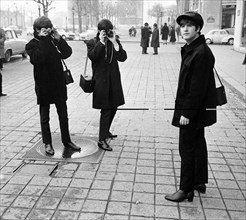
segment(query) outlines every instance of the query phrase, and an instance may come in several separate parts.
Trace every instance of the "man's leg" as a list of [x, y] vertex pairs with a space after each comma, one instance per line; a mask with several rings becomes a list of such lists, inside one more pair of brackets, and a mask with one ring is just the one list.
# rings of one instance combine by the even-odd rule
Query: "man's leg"
[[40, 122], [41, 126], [42, 138], [44, 144], [50, 144], [52, 143], [50, 127], [49, 122], [50, 119], [49, 116], [50, 105], [49, 104], [45, 105], [41, 105], [41, 103], [39, 107], [40, 115]]
[[104, 140], [108, 138], [109, 134], [109, 128], [112, 121], [111, 120], [111, 110], [109, 109], [101, 109], [100, 123], [99, 132], [99, 140]]
[[62, 141], [63, 143], [67, 143], [71, 142], [69, 131], [68, 118], [67, 108], [66, 101], [62, 100], [55, 104], [57, 109], [57, 113], [59, 117], [59, 119], [61, 134]]

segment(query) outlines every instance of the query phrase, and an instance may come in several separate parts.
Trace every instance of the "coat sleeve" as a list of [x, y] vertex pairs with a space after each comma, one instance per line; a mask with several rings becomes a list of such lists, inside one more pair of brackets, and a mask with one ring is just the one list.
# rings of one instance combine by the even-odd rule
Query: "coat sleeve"
[[192, 62], [191, 66], [192, 66], [191, 72], [190, 79], [187, 90], [188, 90], [187, 95], [186, 95], [184, 100], [183, 109], [181, 113], [184, 117], [188, 118], [191, 120], [197, 115], [198, 111], [202, 109], [203, 107], [204, 98], [207, 91], [208, 86], [210, 77], [209, 74], [205, 60], [206, 60], [204, 52], [203, 54], [198, 54], [194, 59]]
[[44, 38], [43, 38], [39, 40], [32, 39], [28, 44], [27, 43], [25, 49], [30, 58], [30, 61], [33, 65], [43, 63], [47, 58], [49, 54], [49, 50], [48, 49], [50, 45], [48, 43], [48, 39]]
[[114, 51], [116, 52], [116, 56], [118, 61], [123, 62], [127, 59], [127, 54], [125, 50], [123, 48], [119, 40], [117, 40], [117, 42], [119, 46], [119, 50], [118, 51]]
[[91, 40], [87, 42], [87, 53], [90, 60], [94, 62], [99, 60], [103, 57], [105, 56], [105, 46], [99, 41], [96, 42], [95, 39], [91, 39]]
[[62, 39], [61, 37], [59, 41], [55, 40], [54, 41], [55, 44], [58, 48], [61, 53], [61, 58], [64, 59], [65, 59], [71, 56], [72, 52], [72, 49], [63, 38]]

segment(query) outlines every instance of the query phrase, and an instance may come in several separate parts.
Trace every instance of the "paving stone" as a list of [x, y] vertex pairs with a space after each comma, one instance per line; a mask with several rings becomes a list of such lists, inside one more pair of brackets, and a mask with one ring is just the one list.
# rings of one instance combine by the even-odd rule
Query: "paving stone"
[[115, 176], [115, 173], [109, 172], [97, 172], [95, 179], [108, 180], [112, 181]]
[[93, 179], [95, 175], [95, 172], [89, 171], [77, 171], [74, 176], [74, 178], [82, 178], [89, 179]]
[[144, 183], [135, 183], [134, 186], [134, 190], [135, 192], [154, 193], [154, 184]]
[[14, 207], [16, 208], [8, 208], [5, 212], [1, 218], [4, 220], [17, 219], [21, 219], [19, 220], [25, 219], [28, 214], [30, 211], [30, 209], [18, 208]]
[[38, 199], [38, 197], [30, 196], [18, 196], [12, 205], [13, 207], [32, 208], [35, 204]]
[[64, 196], [64, 197], [73, 198], [82, 199], [86, 198], [86, 197], [88, 193], [88, 189], [80, 188], [75, 188], [69, 187], [66, 192]]
[[135, 175], [131, 173], [124, 173], [118, 172], [115, 177], [115, 181], [126, 181], [124, 182], [129, 181], [130, 182], [134, 180], [134, 177]]
[[154, 175], [154, 168], [152, 167], [143, 167], [145, 166], [141, 167], [139, 167], [138, 165], [137, 170], [136, 172], [140, 174], [147, 174]]
[[115, 201], [127, 202], [131, 202], [132, 193], [131, 192], [121, 191], [115, 191], [113, 190], [111, 195], [110, 200]]
[[238, 186], [236, 181], [230, 180], [222, 180], [218, 179], [217, 181], [219, 188], [223, 188], [234, 189], [238, 189]]
[[103, 201], [91, 200], [86, 200], [83, 206], [82, 211], [85, 212], [91, 212], [100, 213], [104, 213], [106, 209], [107, 201]]
[[205, 219], [202, 208], [200, 207], [180, 207], [180, 211], [181, 219], [193, 219], [197, 220], [198, 219], [200, 220]]
[[246, 214], [245, 210], [243, 211], [244, 210], [240, 211], [229, 211], [231, 210], [228, 211], [230, 216], [231, 216], [231, 219], [236, 220], [240, 220], [245, 219]]
[[129, 215], [130, 211], [130, 203], [120, 202], [116, 202], [110, 201], [108, 206], [107, 213], [114, 214], [122, 214]]
[[239, 200], [229, 199], [231, 200], [227, 199], [224, 199], [225, 203], [226, 206], [228, 210], [239, 211], [246, 211], [245, 206], [246, 208], [246, 201], [244, 200]]
[[204, 209], [205, 215], [208, 220], [211, 220], [215, 218], [219, 220], [228, 220], [231, 218], [228, 215], [227, 211], [226, 210], [216, 209], [206, 209], [208, 208]]
[[223, 199], [213, 198], [202, 198], [202, 203], [204, 208], [214, 208], [221, 209], [225, 210], [225, 206], [223, 201], [221, 200]]
[[97, 189], [99, 190], [95, 189], [91, 189], [89, 192], [88, 199], [103, 200], [108, 200], [110, 192], [109, 190], [105, 190]]
[[75, 171], [71, 170], [59, 170], [56, 174], [55, 172], [55, 177], [60, 178], [72, 178], [74, 175]]
[[104, 220], [104, 214], [90, 213], [85, 213], [81, 212], [79, 217], [78, 220]]
[[34, 176], [30, 183], [30, 184], [35, 185], [44, 185], [44, 186], [48, 185], [52, 178], [51, 177], [47, 177], [41, 176], [43, 177], [38, 176]]
[[59, 210], [75, 211], [80, 211], [84, 202], [84, 200], [79, 199], [67, 198], [63, 198], [60, 203], [58, 207]]
[[54, 178], [50, 181], [49, 186], [55, 186], [64, 187], [68, 187], [69, 183], [70, 185], [71, 179], [69, 178]]
[[221, 189], [221, 193], [223, 198], [226, 199], [236, 199], [243, 200], [244, 198], [242, 192], [240, 190], [226, 189]]
[[117, 168], [116, 164], [112, 165], [113, 164], [101, 164], [99, 170], [99, 172], [115, 172], [116, 166]]
[[91, 188], [94, 189], [100, 189], [109, 190], [111, 187], [112, 181], [98, 180], [94, 180], [94, 181]]
[[54, 197], [61, 198], [65, 193], [67, 188], [65, 187], [56, 187], [50, 186], [48, 187], [47, 187], [43, 193], [44, 196], [50, 197]]
[[74, 220], [78, 218], [79, 214], [79, 212], [63, 211], [59, 210], [57, 211], [56, 211], [52, 219], [53, 220]]
[[135, 173], [136, 167], [135, 165], [119, 165], [117, 169], [117, 172], [122, 172], [131, 173]]
[[106, 214], [104, 218], [104, 220], [128, 220], [128, 216], [124, 215], [118, 215], [110, 214]]
[[130, 215], [133, 216], [150, 217], [154, 217], [155, 213], [154, 212], [154, 205], [148, 204], [132, 204], [132, 207]]
[[70, 184], [70, 187], [77, 187], [86, 188], [90, 188], [91, 184], [92, 184], [92, 180], [90, 179], [73, 179]]
[[18, 195], [25, 187], [25, 185], [13, 184], [9, 184], [5, 185], [1, 190], [0, 193], [3, 194], [11, 194]]
[[11, 203], [15, 200], [17, 196], [15, 195], [11, 195], [13, 194], [8, 195], [0, 194], [0, 205], [3, 206], [10, 206]]
[[130, 191], [130, 193], [133, 189], [133, 182], [114, 182], [113, 186], [113, 190], [114, 190], [118, 191], [116, 190], [125, 191]]
[[119, 165], [135, 165], [137, 160], [132, 158], [120, 158], [119, 163]]
[[40, 197], [40, 198], [36, 204], [36, 206], [35, 207], [39, 209], [56, 209], [60, 201], [60, 198], [44, 197]]
[[149, 204], [155, 204], [154, 197], [155, 197], [154, 193], [141, 193], [135, 192], [134, 191], [133, 196], [132, 202], [138, 204], [138, 203]]
[[136, 174], [135, 181], [135, 182], [142, 183], [154, 183], [154, 179], [155, 177], [154, 175], [150, 175]]
[[54, 210], [40, 209], [33, 209], [30, 213], [27, 218], [27, 220], [50, 220], [54, 212]]

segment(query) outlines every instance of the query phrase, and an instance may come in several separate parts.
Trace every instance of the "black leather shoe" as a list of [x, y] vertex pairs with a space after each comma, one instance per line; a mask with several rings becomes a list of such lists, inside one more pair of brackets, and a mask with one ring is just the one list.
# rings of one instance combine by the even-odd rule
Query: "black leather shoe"
[[45, 144], [45, 153], [48, 155], [54, 155], [54, 150], [52, 145], [50, 144]]
[[109, 133], [109, 138], [117, 138], [117, 135], [115, 135], [110, 132]]
[[206, 192], [206, 185], [204, 184], [200, 184], [196, 186], [195, 189], [199, 192], [205, 194]]
[[106, 151], [112, 151], [112, 149], [107, 142], [107, 139], [102, 139], [104, 140], [99, 140], [98, 145], [98, 147]]
[[76, 151], [80, 151], [82, 149], [73, 143], [71, 142], [67, 142], [69, 143], [63, 143], [64, 147], [69, 148], [70, 148]]
[[1, 93], [0, 96], [7, 96], [7, 94]]
[[194, 193], [193, 191], [188, 193], [183, 192], [185, 191], [179, 190], [177, 192], [171, 195], [169, 195], [165, 196], [165, 199], [170, 201], [177, 202], [181, 202], [185, 200], [186, 199], [188, 199], [189, 202], [192, 202], [194, 197]]

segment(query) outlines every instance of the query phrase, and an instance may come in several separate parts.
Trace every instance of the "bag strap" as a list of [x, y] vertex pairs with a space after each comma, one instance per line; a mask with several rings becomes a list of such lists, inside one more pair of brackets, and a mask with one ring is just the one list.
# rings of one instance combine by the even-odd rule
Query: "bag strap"
[[82, 75], [86, 76], [86, 72], [88, 60], [88, 56], [86, 56], [86, 58], [84, 70], [84, 74]]
[[214, 69], [215, 74], [216, 72], [217, 78], [218, 78], [221, 85], [223, 86], [222, 82], [215, 68]]
[[64, 60], [62, 59], [61, 58], [63, 65], [64, 65], [66, 70], [68, 70], [67, 66]]

